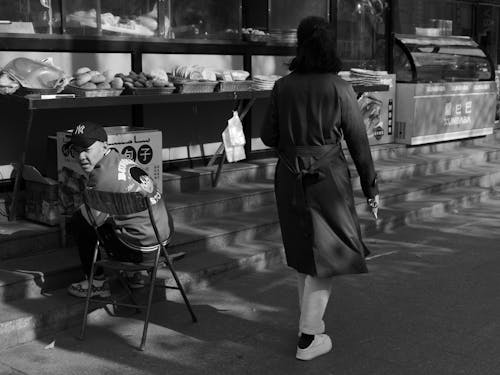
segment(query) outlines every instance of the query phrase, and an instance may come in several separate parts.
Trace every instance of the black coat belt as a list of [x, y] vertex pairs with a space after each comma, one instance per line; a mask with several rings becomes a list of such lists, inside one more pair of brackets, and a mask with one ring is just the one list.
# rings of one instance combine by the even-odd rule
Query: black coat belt
[[[305, 182], [318, 182], [322, 180], [326, 177], [322, 167], [329, 163], [332, 156], [338, 153], [341, 150], [340, 143], [317, 146], [297, 146], [284, 152], [278, 150], [278, 156], [288, 170], [293, 174], [295, 178], [292, 196], [292, 208], [296, 211], [299, 216], [300, 223], [304, 231], [304, 233], [308, 238], [312, 233], [312, 223], [309, 211], [308, 212], [304, 188]], [[298, 158], [314, 157], [314, 161], [306, 168], [300, 166]]]

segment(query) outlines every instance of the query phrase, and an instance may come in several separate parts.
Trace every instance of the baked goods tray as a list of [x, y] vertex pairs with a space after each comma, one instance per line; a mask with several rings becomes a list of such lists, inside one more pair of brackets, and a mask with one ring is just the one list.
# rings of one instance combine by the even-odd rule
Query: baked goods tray
[[192, 81], [186, 80], [184, 81], [174, 81], [174, 85], [176, 86], [178, 93], [204, 93], [213, 92], [218, 84], [218, 82], [214, 81]]
[[244, 91], [249, 91], [252, 89], [252, 85], [253, 81], [251, 80], [246, 80], [242, 81], [218, 81], [218, 85], [216, 87], [216, 91], [223, 92]]
[[121, 95], [123, 89], [83, 89], [79, 87], [71, 85], [67, 85], [64, 89], [64, 92], [68, 93], [72, 93], [79, 97], [104, 97], [117, 96]]
[[156, 87], [146, 88], [135, 87], [131, 88], [126, 88], [124, 94], [131, 95], [161, 95], [172, 94], [176, 89], [176, 87]]

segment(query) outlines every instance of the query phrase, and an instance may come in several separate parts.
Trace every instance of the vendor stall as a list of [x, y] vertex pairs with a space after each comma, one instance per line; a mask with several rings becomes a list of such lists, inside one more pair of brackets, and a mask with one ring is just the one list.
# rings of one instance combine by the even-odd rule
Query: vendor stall
[[396, 35], [394, 51], [394, 63], [397, 80], [396, 96], [397, 100], [396, 111], [395, 142], [413, 145], [485, 135], [493, 133], [496, 102], [496, 88], [494, 70], [491, 62], [487, 56], [471, 38], [459, 36], [435, 37], [411, 35]]

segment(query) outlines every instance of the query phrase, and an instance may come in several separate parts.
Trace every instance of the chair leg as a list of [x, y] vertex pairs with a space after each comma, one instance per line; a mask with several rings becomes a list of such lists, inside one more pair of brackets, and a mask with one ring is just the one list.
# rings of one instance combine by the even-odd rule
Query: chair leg
[[81, 330], [80, 334], [80, 338], [82, 341], [85, 337], [87, 321], [88, 312], [89, 308], [93, 282], [94, 276], [95, 264], [97, 256], [98, 243], [97, 242], [94, 252], [94, 256], [93, 261], [91, 267], [88, 283], [88, 288], [85, 305], [83, 318]]
[[142, 352], [143, 351], [145, 346], [147, 335], [147, 333], [149, 322], [153, 297], [156, 281], [157, 270], [157, 266], [158, 262], [156, 262], [156, 265], [151, 273], [150, 280], [148, 297], [146, 313], [144, 321], [143, 335], [142, 336], [141, 343], [139, 348]]
[[197, 322], [197, 318], [188, 299], [181, 282], [180, 281], [173, 267], [169, 258], [168, 253], [165, 247], [163, 245], [162, 248], [165, 257], [165, 261], [171, 272], [174, 277], [177, 286], [182, 296], [186, 306], [188, 309], [192, 318], [192, 322]]

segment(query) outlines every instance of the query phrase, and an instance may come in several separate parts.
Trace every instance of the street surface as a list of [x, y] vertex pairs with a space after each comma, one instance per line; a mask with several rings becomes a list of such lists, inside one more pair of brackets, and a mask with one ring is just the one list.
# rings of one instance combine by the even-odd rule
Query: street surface
[[413, 375], [500, 374], [500, 196], [482, 205], [401, 228], [366, 239], [373, 255], [369, 262], [370, 274], [336, 278], [326, 317], [327, 332], [334, 340], [334, 351], [310, 362], [300, 362], [294, 358], [297, 335], [298, 311], [294, 272], [285, 267], [229, 276], [208, 288], [189, 294], [200, 322], [192, 324], [183, 304], [176, 301], [156, 304], [153, 310], [146, 351], [141, 353], [134, 348], [140, 341], [142, 322], [137, 315], [121, 318], [100, 317], [92, 320], [85, 342], [79, 341], [77, 328], [0, 353], [0, 374], [80, 374], [166, 374], [170, 375], [181, 374], [258, 374]]

